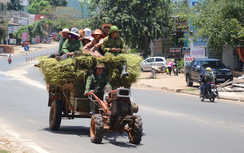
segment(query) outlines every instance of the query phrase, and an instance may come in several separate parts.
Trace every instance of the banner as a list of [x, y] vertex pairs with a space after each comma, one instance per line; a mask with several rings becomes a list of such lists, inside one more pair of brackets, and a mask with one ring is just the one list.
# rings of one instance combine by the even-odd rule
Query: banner
[[8, 27], [8, 33], [13, 33], [13, 28], [12, 27]]
[[172, 53], [181, 53], [182, 52], [181, 48], [169, 48], [169, 52]]
[[30, 13], [29, 18], [28, 24], [31, 24], [35, 22], [35, 14], [31, 14]]
[[10, 41], [10, 45], [16, 45], [16, 39], [12, 39], [11, 37]]
[[18, 31], [18, 26], [13, 26], [13, 33]]
[[191, 49], [190, 53], [191, 51], [191, 56], [193, 57], [197, 57], [200, 58], [202, 58], [200, 57], [205, 58], [205, 49], [203, 48], [198, 48], [195, 47], [191, 48]]
[[28, 33], [22, 33], [22, 41], [27, 41], [28, 39]]
[[36, 37], [36, 42], [39, 43], [40, 43], [40, 37]]
[[44, 18], [48, 17], [44, 15], [35, 15], [35, 17], [34, 21], [41, 20]]
[[28, 22], [27, 18], [19, 17], [18, 21], [18, 25], [27, 25], [27, 20]]
[[37, 42], [36, 43], [36, 38], [32, 38], [31, 41], [32, 44], [36, 44]]

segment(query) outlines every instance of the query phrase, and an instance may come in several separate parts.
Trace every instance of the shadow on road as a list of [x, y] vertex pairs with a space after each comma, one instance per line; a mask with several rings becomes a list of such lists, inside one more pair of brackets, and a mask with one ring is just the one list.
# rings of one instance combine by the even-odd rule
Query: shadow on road
[[[128, 135], [127, 132], [122, 133], [124, 134], [115, 133], [109, 134], [111, 133], [105, 132], [104, 133], [103, 139], [109, 141], [109, 143], [114, 145], [116, 146], [130, 148], [138, 148], [136, 147], [140, 146], [144, 144], [139, 144], [137, 145], [129, 143]], [[45, 128], [42, 130], [46, 131], [57, 134], [77, 135], [81, 137], [84, 136], [90, 137], [90, 127], [78, 126], [60, 126], [59, 130], [57, 131], [50, 130], [50, 128]], [[117, 141], [117, 138], [121, 138], [121, 137], [128, 140], [128, 143], [124, 142]], [[101, 144], [102, 145], [104, 145], [103, 141]], [[145, 136], [144, 132], [143, 135], [144, 136]]]

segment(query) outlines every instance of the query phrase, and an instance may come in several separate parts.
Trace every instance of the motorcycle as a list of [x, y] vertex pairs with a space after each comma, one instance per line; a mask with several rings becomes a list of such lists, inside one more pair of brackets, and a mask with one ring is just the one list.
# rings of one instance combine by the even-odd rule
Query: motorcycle
[[11, 64], [12, 60], [11, 58], [8, 58], [8, 63]]
[[[217, 88], [215, 84], [210, 84], [208, 88], [205, 88], [204, 86], [203, 91], [204, 95], [201, 96], [200, 94], [200, 97], [201, 101], [204, 101], [204, 99], [208, 99], [211, 101], [209, 102], [214, 102], [215, 98], [217, 97], [219, 100], [219, 96]], [[201, 77], [197, 77], [199, 78], [199, 83], [202, 85], [204, 85], [204, 82], [203, 82]]]

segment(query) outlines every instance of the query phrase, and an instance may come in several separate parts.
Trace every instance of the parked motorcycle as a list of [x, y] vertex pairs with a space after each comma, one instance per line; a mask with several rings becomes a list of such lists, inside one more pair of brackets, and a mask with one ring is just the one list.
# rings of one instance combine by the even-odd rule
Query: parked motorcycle
[[[203, 91], [204, 95], [202, 96], [200, 96], [201, 101], [204, 101], [204, 99], [208, 99], [211, 101], [209, 102], [214, 102], [215, 98], [218, 97], [219, 99], [219, 96], [217, 88], [215, 84], [210, 84], [208, 88], [205, 88], [204, 86]], [[199, 78], [199, 83], [202, 85], [205, 83], [203, 82], [201, 77], [197, 77]]]
[[11, 58], [8, 58], [8, 63], [11, 64], [12, 60]]

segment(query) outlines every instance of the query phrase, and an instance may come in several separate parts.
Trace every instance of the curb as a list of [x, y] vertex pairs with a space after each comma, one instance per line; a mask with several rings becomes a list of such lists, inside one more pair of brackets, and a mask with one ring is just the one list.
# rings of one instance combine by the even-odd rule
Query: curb
[[[157, 87], [145, 84], [142, 84], [137, 83], [133, 84], [132, 87], [133, 89], [133, 85], [136, 87], [141, 86], [139, 87], [144, 87], [148, 88], [161, 90], [174, 92], [187, 94], [192, 95], [200, 96], [199, 95], [199, 93], [196, 93], [184, 91], [184, 89], [170, 89], [166, 87]], [[229, 100], [241, 102], [244, 102], [244, 100], [237, 99], [225, 97], [220, 97], [220, 99]]]

